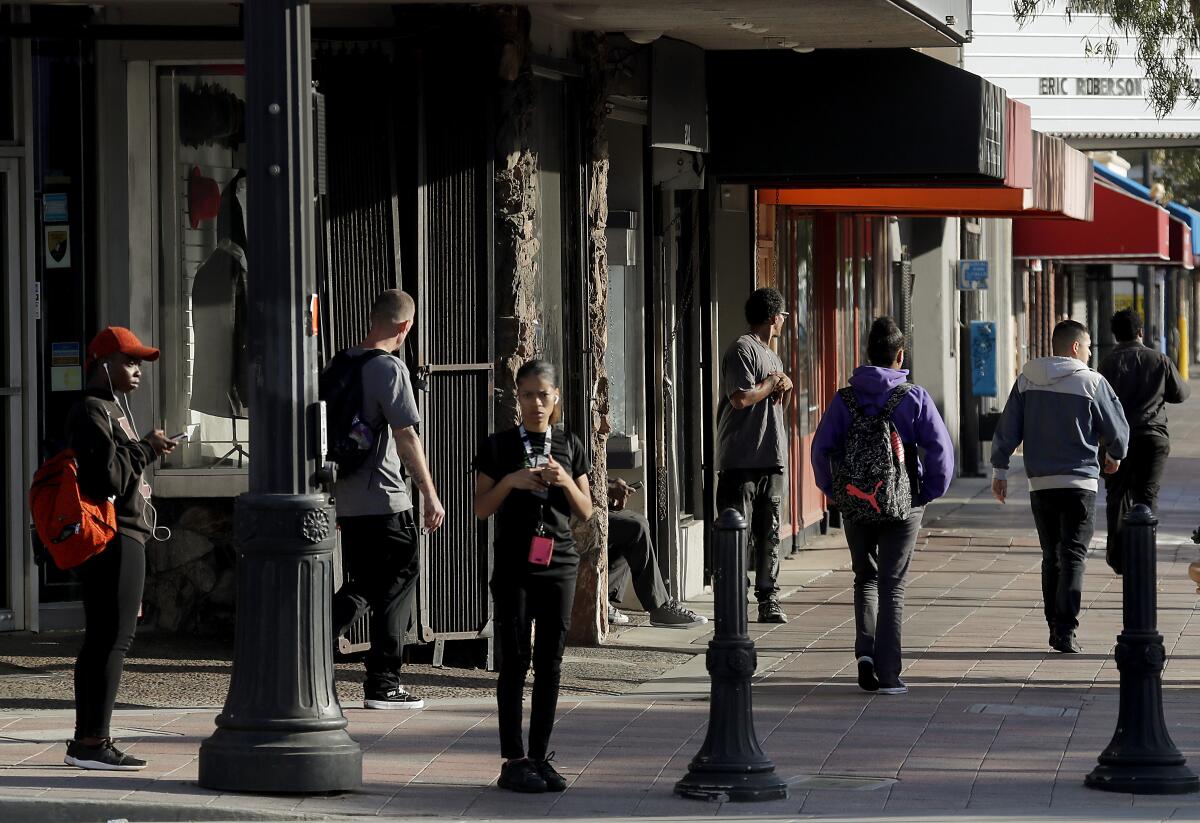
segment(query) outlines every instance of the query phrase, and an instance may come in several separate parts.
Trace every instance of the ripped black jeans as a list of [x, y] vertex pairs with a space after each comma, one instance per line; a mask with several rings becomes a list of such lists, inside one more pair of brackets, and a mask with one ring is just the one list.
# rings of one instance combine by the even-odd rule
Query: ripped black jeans
[[781, 468], [765, 469], [728, 469], [720, 472], [717, 487], [718, 514], [728, 508], [736, 509], [746, 520], [749, 526], [749, 557], [755, 571], [755, 595], [759, 603], [778, 598], [778, 579], [780, 568], [780, 529], [784, 476]]

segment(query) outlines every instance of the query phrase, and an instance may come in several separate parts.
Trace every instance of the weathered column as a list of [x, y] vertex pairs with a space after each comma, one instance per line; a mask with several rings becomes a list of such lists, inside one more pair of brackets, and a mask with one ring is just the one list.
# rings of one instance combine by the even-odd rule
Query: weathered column
[[607, 225], [609, 157], [606, 131], [608, 78], [606, 39], [604, 33], [587, 33], [580, 38], [579, 50], [586, 67], [585, 84], [587, 123], [585, 133], [589, 143], [588, 167], [586, 171], [587, 193], [588, 267], [586, 276], [588, 347], [584, 355], [585, 373], [592, 376], [590, 404], [590, 436], [593, 464], [590, 479], [594, 516], [575, 531], [581, 557], [574, 603], [570, 637], [576, 643], [599, 644], [607, 635], [608, 541], [608, 510], [606, 444], [610, 430], [608, 381], [605, 362], [608, 323], [607, 306], [609, 277], [605, 230]]
[[249, 228], [248, 333], [252, 355], [250, 492], [237, 499], [235, 537], [238, 551], [236, 646], [230, 691], [213, 735], [200, 746], [199, 783], [207, 788], [249, 792], [328, 792], [355, 789], [362, 784], [361, 748], [349, 737], [334, 687], [330, 604], [333, 582], [333, 512], [327, 495], [316, 491], [315, 477], [320, 457], [313, 432], [316, 397], [316, 344], [309, 298], [315, 292], [310, 22], [307, 0], [255, 0], [245, 6], [246, 41]]
[[501, 428], [519, 421], [515, 392], [515, 375], [520, 366], [535, 355], [535, 331], [540, 312], [537, 302], [537, 260], [539, 245], [536, 232], [538, 192], [537, 156], [532, 149], [530, 133], [536, 94], [530, 58], [529, 15], [527, 8], [505, 7], [494, 12], [501, 45], [500, 49], [495, 187], [496, 233], [495, 286], [497, 319], [496, 330], [496, 427]]

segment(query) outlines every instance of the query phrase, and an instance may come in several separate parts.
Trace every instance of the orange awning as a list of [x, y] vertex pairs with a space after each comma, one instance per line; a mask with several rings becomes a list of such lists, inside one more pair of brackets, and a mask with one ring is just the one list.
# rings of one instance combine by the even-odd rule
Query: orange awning
[[1008, 180], [1032, 184], [1027, 187], [1000, 185], [981, 187], [910, 186], [902, 187], [798, 187], [758, 189], [758, 203], [792, 206], [821, 211], [848, 211], [864, 213], [952, 216], [1067, 218], [1089, 221], [1092, 217], [1092, 167], [1089, 159], [1056, 138], [1032, 132], [1031, 173], [1010, 157], [1010, 167], [1015, 173]]

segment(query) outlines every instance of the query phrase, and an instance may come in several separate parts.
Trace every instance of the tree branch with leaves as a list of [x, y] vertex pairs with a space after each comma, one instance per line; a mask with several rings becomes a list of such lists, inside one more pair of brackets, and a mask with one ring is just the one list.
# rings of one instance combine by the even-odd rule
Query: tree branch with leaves
[[[1180, 99], [1200, 100], [1200, 83], [1194, 75], [1189, 59], [1200, 51], [1200, 34], [1197, 30], [1197, 21], [1200, 17], [1200, 0], [1061, 0], [1068, 21], [1080, 15], [1102, 15], [1112, 22], [1115, 33], [1099, 37], [1085, 37], [1085, 55], [1106, 59], [1111, 64], [1119, 54], [1118, 33], [1135, 44], [1135, 60], [1145, 73], [1148, 83], [1148, 95], [1158, 117], [1165, 117], [1174, 109]], [[1023, 26], [1058, 4], [1059, 0], [1013, 0], [1014, 18]]]

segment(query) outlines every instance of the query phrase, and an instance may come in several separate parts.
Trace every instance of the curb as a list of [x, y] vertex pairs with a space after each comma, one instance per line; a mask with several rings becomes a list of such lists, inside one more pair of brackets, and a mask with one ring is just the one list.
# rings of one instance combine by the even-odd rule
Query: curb
[[0, 796], [0, 820], [28, 823], [110, 823], [114, 821], [127, 821], [131, 823], [181, 823], [185, 821], [346, 821], [347, 817], [270, 811], [261, 809], [245, 809], [148, 802], [112, 801], [99, 801], [80, 799], [47, 799]]

